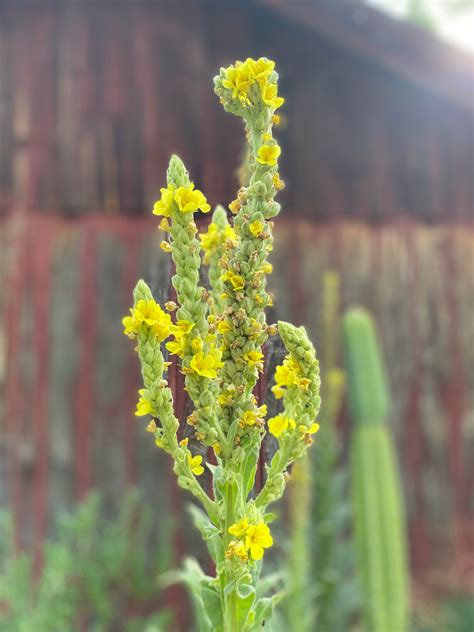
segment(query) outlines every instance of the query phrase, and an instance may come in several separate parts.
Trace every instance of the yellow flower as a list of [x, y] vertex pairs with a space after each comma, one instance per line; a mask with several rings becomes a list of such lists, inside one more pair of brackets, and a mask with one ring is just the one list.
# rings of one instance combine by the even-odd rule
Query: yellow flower
[[140, 389], [139, 392], [140, 398], [137, 404], [137, 407], [135, 412], [135, 416], [145, 416], [153, 413], [153, 409], [151, 403], [144, 395], [146, 389]]
[[[239, 86], [240, 78], [240, 74], [237, 68], [231, 66], [226, 69], [224, 78], [222, 82], [223, 87], [227, 89], [232, 91], [232, 98], [235, 99], [241, 97], [241, 91]], [[245, 96], [245, 93], [242, 94]]]
[[271, 60], [264, 58], [260, 58], [257, 60], [253, 60], [252, 58], [248, 58], [245, 63], [248, 67], [254, 80], [255, 80], [263, 87], [267, 82], [269, 77], [273, 71], [275, 66], [275, 62]]
[[272, 117], [272, 123], [277, 126], [280, 124], [280, 116], [275, 114], [273, 114]]
[[199, 235], [201, 242], [201, 247], [205, 252], [204, 261], [207, 265], [210, 255], [215, 252], [221, 247], [229, 243], [233, 245], [237, 241], [237, 236], [234, 230], [231, 226], [227, 225], [221, 230], [215, 223], [211, 223], [208, 228], [207, 232]]
[[240, 537], [244, 536], [249, 526], [248, 520], [244, 517], [237, 522], [230, 526], [228, 530], [230, 534], [235, 536]]
[[160, 248], [165, 252], [172, 252], [171, 244], [168, 241], [164, 240], [160, 242]]
[[241, 420], [242, 425], [245, 426], [251, 426], [255, 425], [255, 423], [258, 417], [258, 415], [257, 411], [253, 410], [248, 410], [243, 413]]
[[169, 187], [160, 189], [161, 195], [161, 199], [155, 202], [153, 210], [153, 214], [157, 215], [161, 215], [164, 217], [170, 217], [174, 196], [174, 189], [173, 185], [169, 185]]
[[222, 450], [221, 449], [220, 445], [217, 443], [216, 443], [212, 445], [213, 450], [216, 456], [220, 455]]
[[281, 153], [281, 148], [277, 144], [273, 145], [267, 145], [265, 144], [260, 147], [257, 153], [257, 159], [261, 164], [265, 164], [271, 166], [276, 165], [277, 160]]
[[239, 201], [237, 200], [235, 200], [230, 203], [229, 203], [228, 207], [230, 210], [234, 215], [238, 213], [241, 207], [241, 205]]
[[124, 327], [124, 334], [130, 338], [134, 338], [138, 332], [139, 324], [133, 315], [133, 310], [130, 310], [133, 316], [127, 316], [122, 319], [122, 323]]
[[179, 337], [172, 341], [167, 342], [166, 345], [167, 350], [172, 354], [176, 355], [181, 358], [183, 358], [185, 350], [185, 337]]
[[184, 212], [182, 213], [194, 212], [200, 209], [205, 213], [209, 212], [211, 208], [202, 192], [194, 188], [194, 184], [190, 183], [187, 187], [179, 187], [174, 194], [174, 199], [178, 207], [179, 211]]
[[226, 405], [231, 405], [233, 400], [233, 396], [231, 392], [226, 394], [220, 394], [218, 397], [218, 403], [223, 406]]
[[259, 364], [261, 364], [264, 358], [264, 354], [262, 352], [258, 351], [251, 351], [244, 354], [243, 358], [248, 365], [248, 366], [253, 367]]
[[[284, 396], [285, 392], [286, 388], [285, 390], [282, 386], [278, 385], [274, 385], [271, 389], [276, 399], [280, 399]], [[171, 343], [167, 343], [167, 347]]]
[[191, 342], [191, 348], [193, 352], [195, 354], [203, 350], [203, 342], [201, 338], [199, 337], [195, 337]]
[[201, 465], [203, 458], [201, 455], [196, 455], [193, 457], [190, 452], [188, 455], [188, 463], [191, 469], [192, 473], [196, 475], [197, 476], [201, 475], [204, 471], [204, 467]]
[[178, 442], [181, 447], [187, 447], [187, 446], [189, 442], [189, 438], [187, 437], [185, 437], [185, 438]]
[[181, 338], [185, 335], [189, 334], [194, 327], [195, 323], [188, 320], [183, 319], [177, 321], [176, 324], [171, 326], [170, 330], [173, 335], [177, 338]]
[[263, 222], [259, 220], [255, 220], [249, 224], [249, 229], [252, 234], [256, 237], [258, 237], [263, 231], [265, 225], [264, 222]]
[[232, 91], [232, 99], [238, 99], [246, 103], [250, 102], [247, 95], [253, 82], [253, 78], [248, 64], [237, 61], [235, 66], [229, 66], [225, 71], [225, 75], [222, 83], [223, 87]]
[[269, 527], [263, 523], [249, 526], [245, 534], [245, 546], [250, 553], [253, 560], [258, 560], [262, 559], [264, 553], [264, 549], [273, 546], [273, 541]]
[[125, 328], [124, 333], [130, 337], [134, 337], [138, 332], [140, 325], [144, 323], [150, 327], [160, 342], [169, 336], [171, 325], [171, 318], [153, 299], [147, 300], [138, 300], [136, 307], [131, 312], [132, 316], [125, 317], [122, 322]]
[[268, 428], [270, 433], [277, 438], [290, 427], [290, 428], [294, 429], [296, 424], [295, 420], [282, 414], [280, 414], [268, 420]]
[[228, 321], [224, 320], [223, 320], [219, 322], [217, 326], [217, 330], [222, 334], [223, 334], [232, 330], [232, 326], [231, 325]]
[[244, 543], [241, 541], [231, 541], [229, 544], [225, 554], [226, 559], [229, 559], [233, 557], [237, 558], [245, 562], [248, 558], [247, 550]]
[[221, 277], [223, 281], [229, 281], [235, 291], [243, 290], [244, 286], [244, 281], [243, 277], [229, 270], [227, 270]]
[[277, 92], [278, 89], [276, 84], [267, 84], [262, 90], [262, 99], [265, 104], [275, 110], [282, 106], [285, 100], [281, 97], [278, 97]]
[[[165, 304], [165, 308], [166, 310], [171, 312], [176, 310], [177, 308], [177, 304], [173, 301], [167, 301]], [[171, 330], [172, 332], [172, 329]]]
[[153, 433], [156, 431], [157, 427], [156, 422], [153, 420], [151, 420], [147, 426], [146, 429], [147, 432]]
[[214, 250], [215, 248], [219, 246], [220, 241], [219, 236], [219, 228], [215, 223], [211, 223], [208, 227], [207, 233], [200, 233], [199, 236], [201, 243], [201, 248], [206, 251]]
[[274, 67], [274, 62], [265, 58], [260, 58], [256, 60], [249, 58], [243, 62], [237, 61], [234, 66], [230, 66], [225, 69], [222, 84], [224, 88], [232, 91], [232, 99], [238, 99], [247, 104], [250, 103], [249, 94], [252, 85], [258, 83], [263, 91], [267, 84], [269, 77], [273, 71]]
[[266, 274], [271, 274], [273, 271], [273, 265], [267, 262], [259, 269]]
[[158, 226], [159, 229], [163, 231], [167, 232], [169, 231], [171, 227], [166, 217], [163, 217]]
[[278, 190], [279, 190], [283, 189], [285, 185], [284, 181], [280, 179], [280, 177], [278, 173], [275, 173], [272, 178], [272, 180], [274, 187]]
[[225, 364], [221, 361], [222, 353], [219, 349], [211, 346], [208, 353], [200, 351], [194, 355], [190, 363], [190, 368], [197, 374], [210, 379], [217, 377], [217, 369], [223, 366]]
[[276, 367], [275, 374], [275, 380], [276, 384], [272, 387], [272, 391], [277, 399], [280, 399], [284, 394], [284, 387], [295, 385], [299, 385], [300, 379], [299, 375], [300, 371], [299, 367], [293, 359], [287, 356], [283, 362], [283, 364]]

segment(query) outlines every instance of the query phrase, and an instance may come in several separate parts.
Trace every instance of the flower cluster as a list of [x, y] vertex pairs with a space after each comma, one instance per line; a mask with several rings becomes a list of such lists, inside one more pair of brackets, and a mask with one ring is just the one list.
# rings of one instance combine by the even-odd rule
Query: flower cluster
[[[295, 430], [297, 427], [296, 421], [294, 419], [283, 414], [279, 414], [268, 420], [268, 428], [270, 433], [277, 438], [285, 432]], [[298, 430], [303, 435], [311, 435], [316, 433], [319, 429], [319, 424], [314, 423], [308, 427], [302, 424], [298, 426]]]
[[209, 265], [212, 254], [219, 253], [227, 247], [231, 248], [235, 246], [237, 240], [237, 236], [234, 229], [226, 223], [223, 226], [211, 221], [206, 232], [199, 235], [201, 243], [201, 247], [204, 252], [204, 256], [203, 260], [205, 264]]
[[263, 521], [255, 524], [250, 524], [247, 518], [245, 517], [240, 520], [229, 527], [228, 533], [240, 539], [238, 542], [231, 541], [227, 550], [227, 557], [233, 556], [246, 560], [249, 551], [252, 559], [257, 561], [263, 558], [264, 549], [271, 547], [273, 544], [273, 539], [271, 535], [269, 527]]
[[310, 383], [309, 379], [301, 375], [301, 370], [297, 362], [289, 355], [287, 355], [283, 362], [283, 364], [276, 367], [275, 374], [275, 384], [272, 388], [272, 392], [277, 399], [283, 398], [287, 387], [295, 386], [303, 389], [307, 389]]
[[222, 82], [222, 86], [230, 92], [231, 99], [238, 100], [247, 106], [257, 105], [260, 99], [269, 108], [275, 110], [283, 105], [284, 99], [278, 96], [278, 90], [276, 81], [275, 64], [273, 61], [263, 58], [256, 60], [248, 58], [243, 62], [237, 61], [235, 64], [221, 70]]
[[171, 217], [173, 207], [176, 207], [179, 212], [184, 213], [193, 213], [199, 210], [205, 213], [209, 212], [211, 208], [202, 192], [194, 188], [194, 184], [190, 183], [185, 186], [181, 186], [176, 188], [173, 184], [169, 184], [167, 188], [160, 188], [161, 198], [155, 204], [153, 210], [153, 214], [165, 217], [166, 218]]
[[[273, 125], [279, 123], [275, 112], [284, 102], [279, 95], [274, 62], [262, 58], [247, 60], [222, 69], [215, 79], [215, 90], [226, 110], [243, 118], [249, 145], [247, 180], [229, 205], [230, 217], [224, 207], [216, 207], [208, 227], [199, 234], [193, 214], [211, 211], [205, 195], [193, 185], [181, 160], [176, 156], [171, 157], [166, 184], [152, 212], [162, 218], [158, 226], [166, 235], [160, 246], [173, 257], [174, 273], [171, 282], [176, 296], [162, 307], [154, 301], [150, 288], [141, 280], [134, 291], [134, 306], [123, 321], [125, 335], [136, 339], [144, 385], [140, 390], [135, 416], [151, 418], [146, 426], [158, 447], [171, 455], [180, 486], [191, 492], [204, 508], [205, 514], [193, 507], [194, 516], [215, 563], [217, 578], [202, 578], [196, 598], [201, 599], [204, 586], [207, 600], [204, 607], [215, 630], [258, 630], [270, 614], [268, 602], [257, 597], [256, 586], [260, 570], [259, 562], [273, 542], [266, 508], [282, 495], [291, 463], [302, 456], [319, 427], [315, 421], [319, 408], [319, 372], [315, 351], [304, 330], [283, 322], [267, 325], [265, 309], [273, 303], [267, 288], [267, 276], [274, 270], [267, 257], [272, 250], [273, 219], [281, 208], [274, 198], [284, 185], [277, 170], [281, 149], [272, 134]], [[288, 354], [275, 372], [273, 392], [283, 410], [267, 421], [267, 405], [256, 398], [254, 388], [265, 367], [264, 345], [268, 338], [279, 333]], [[185, 439], [173, 409], [173, 396], [166, 377], [171, 362], [165, 360], [166, 353], [184, 377], [184, 388], [194, 409], [187, 418]], [[254, 489], [262, 442], [268, 432], [278, 439], [278, 449], [270, 464], [266, 464], [262, 489]], [[199, 478], [207, 467], [212, 478], [212, 498], [201, 485]], [[209, 447], [214, 451], [215, 463], [204, 462]], [[202, 265], [206, 266], [208, 287], [204, 287]]]
[[164, 340], [169, 336], [171, 328], [171, 317], [166, 313], [162, 309], [153, 299], [149, 300], [139, 300], [134, 308], [130, 310], [131, 315], [123, 318], [122, 322], [124, 326], [124, 333], [131, 338], [135, 338], [143, 325], [148, 326], [160, 342]]

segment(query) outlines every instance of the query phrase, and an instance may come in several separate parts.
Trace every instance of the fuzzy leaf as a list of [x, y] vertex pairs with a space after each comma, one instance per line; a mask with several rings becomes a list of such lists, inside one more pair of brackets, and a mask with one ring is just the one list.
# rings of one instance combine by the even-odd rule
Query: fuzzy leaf
[[254, 628], [257, 629], [265, 624], [271, 617], [275, 606], [281, 599], [283, 595], [280, 593], [275, 595], [270, 598], [262, 598], [257, 601], [255, 609], [255, 613]]
[[257, 466], [259, 455], [259, 449], [258, 445], [254, 445], [248, 452], [245, 459], [243, 467], [243, 484], [242, 489], [243, 499], [244, 503], [245, 501], [252, 490], [254, 485]]
[[223, 628], [223, 623], [220, 596], [218, 592], [211, 584], [208, 578], [201, 581], [201, 592], [202, 598], [206, 612], [212, 624], [214, 630], [219, 630]]

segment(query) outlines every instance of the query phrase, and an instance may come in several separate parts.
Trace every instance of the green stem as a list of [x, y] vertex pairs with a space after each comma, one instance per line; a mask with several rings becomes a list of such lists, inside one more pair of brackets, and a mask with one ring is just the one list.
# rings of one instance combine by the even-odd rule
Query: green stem
[[[237, 609], [236, 594], [233, 590], [226, 598], [225, 591], [228, 581], [227, 573], [223, 570], [222, 577], [222, 581], [220, 581], [221, 595], [221, 602], [223, 606], [223, 610], [224, 632], [239, 632], [237, 625]], [[234, 496], [232, 492], [232, 485], [227, 482], [226, 491], [224, 498], [225, 519], [224, 520], [224, 532], [223, 537], [226, 550], [231, 538], [229, 531], [229, 527], [233, 524], [235, 515], [234, 508]]]

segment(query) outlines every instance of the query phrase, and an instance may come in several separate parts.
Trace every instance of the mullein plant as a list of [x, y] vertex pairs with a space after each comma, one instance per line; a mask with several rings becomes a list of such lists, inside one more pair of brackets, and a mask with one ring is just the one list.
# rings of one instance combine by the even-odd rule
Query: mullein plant
[[[270, 617], [279, 596], [262, 597], [258, 584], [265, 550], [273, 545], [268, 507], [282, 496], [291, 463], [304, 455], [319, 427], [315, 420], [320, 406], [318, 361], [305, 329], [283, 322], [267, 325], [264, 309], [272, 303], [266, 288], [266, 277], [273, 269], [267, 258], [272, 248], [272, 220], [281, 208], [274, 198], [283, 185], [278, 172], [279, 145], [272, 135], [272, 127], [280, 121], [275, 112], [284, 102], [279, 95], [274, 61], [262, 58], [246, 60], [222, 69], [214, 80], [215, 90], [225, 110], [243, 118], [249, 148], [248, 184], [239, 189], [236, 199], [230, 203], [231, 224], [222, 208], [217, 208], [206, 231], [198, 236], [193, 213], [211, 211], [204, 194], [194, 187], [180, 158], [172, 156], [167, 173], [167, 186], [161, 189], [161, 199], [156, 202], [152, 213], [162, 217], [159, 226], [167, 236], [160, 246], [172, 255], [175, 271], [172, 281], [177, 299], [158, 306], [145, 282], [139, 281], [134, 291], [134, 306], [123, 322], [126, 335], [136, 340], [145, 388], [140, 389], [136, 415], [151, 417], [147, 427], [157, 446], [172, 457], [179, 485], [189, 491], [202, 506], [193, 510], [194, 518], [215, 564], [215, 578], [200, 572], [197, 593], [211, 630], [228, 632], [258, 630]], [[205, 452], [212, 448], [216, 464], [204, 463], [202, 455], [192, 452], [186, 438], [180, 440], [179, 422], [173, 410], [173, 397], [166, 375], [170, 362], [166, 361], [164, 348], [175, 358], [184, 377], [184, 387], [195, 408], [186, 421]], [[275, 371], [273, 393], [282, 402], [281, 413], [267, 420], [267, 407], [252, 394], [260, 374], [264, 371], [263, 344], [278, 332], [288, 353]], [[261, 489], [253, 491], [262, 440], [268, 432], [278, 439], [278, 449], [266, 469], [265, 481]], [[206, 465], [212, 476], [212, 494], [208, 494], [199, 481]], [[209, 291], [200, 285], [201, 264], [208, 267]]]

